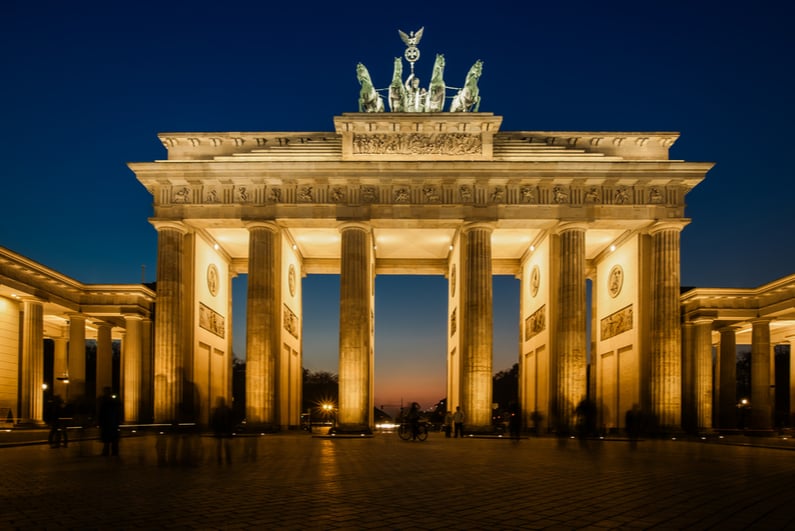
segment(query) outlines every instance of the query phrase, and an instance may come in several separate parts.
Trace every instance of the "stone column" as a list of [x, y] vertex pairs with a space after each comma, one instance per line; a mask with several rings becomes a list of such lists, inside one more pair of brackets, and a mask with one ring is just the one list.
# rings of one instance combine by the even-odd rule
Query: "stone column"
[[371, 378], [372, 373], [370, 360], [371, 340], [371, 326], [370, 303], [372, 294], [373, 274], [370, 266], [371, 262], [372, 245], [370, 227], [362, 223], [345, 223], [340, 227], [341, 237], [340, 300], [339, 355], [339, 401], [338, 430], [342, 432], [370, 432], [372, 412], [370, 408], [372, 383]]
[[123, 402], [124, 420], [128, 423], [139, 423], [140, 418], [142, 373], [142, 317], [138, 315], [124, 315], [126, 328], [122, 361], [122, 372], [123, 378], [121, 383]]
[[662, 222], [653, 226], [650, 231], [652, 242], [651, 332], [650, 359], [650, 393], [651, 413], [658, 427], [664, 430], [675, 430], [681, 428], [681, 389], [682, 373], [680, 312], [680, 235], [682, 224]]
[[493, 292], [491, 236], [493, 231], [493, 225], [485, 223], [474, 223], [463, 226], [461, 234], [460, 324], [461, 366], [461, 393], [460, 402], [465, 415], [465, 431], [487, 432], [492, 430], [492, 409], [493, 323]]
[[22, 303], [23, 310], [22, 323], [22, 353], [20, 379], [20, 409], [19, 413], [20, 421], [25, 424], [43, 424], [44, 390], [42, 386], [44, 382], [43, 365], [43, 302], [37, 299], [25, 298]]
[[790, 363], [789, 386], [790, 384], [789, 391], [790, 400], [789, 417], [790, 425], [795, 424], [795, 335], [790, 335], [785, 337], [789, 343], [790, 351], [789, 357]]
[[185, 320], [183, 275], [184, 237], [187, 232], [186, 226], [179, 222], [152, 222], [158, 232], [157, 287], [154, 351], [154, 386], [155, 390], [154, 417], [155, 422], [169, 422], [177, 419], [178, 415], [177, 409], [182, 399], [185, 360], [183, 333]]
[[751, 382], [751, 409], [750, 428], [758, 430], [766, 430], [772, 427], [771, 379], [770, 374], [771, 363], [770, 320], [759, 319], [752, 322]]
[[101, 397], [103, 388], [107, 386], [111, 388], [113, 384], [112, 371], [112, 325], [105, 322], [98, 322], [97, 327], [96, 381], [96, 395]]
[[737, 428], [737, 401], [736, 390], [737, 386], [736, 367], [736, 333], [734, 327], [728, 327], [720, 329], [720, 361], [718, 413], [718, 424], [720, 428], [732, 429]]
[[554, 258], [558, 264], [558, 281], [555, 296], [557, 300], [555, 315], [555, 334], [553, 358], [554, 370], [553, 390], [552, 421], [559, 434], [571, 433], [576, 427], [575, 407], [587, 396], [586, 320], [585, 267], [585, 235], [587, 224], [567, 223], [559, 226], [557, 230], [557, 252]]
[[713, 392], [712, 383], [713, 379], [712, 370], [712, 319], [702, 319], [694, 321], [694, 366], [693, 383], [694, 391], [696, 428], [700, 431], [712, 429], [712, 408]]
[[[86, 320], [85, 315], [78, 313], [68, 313], [69, 321], [68, 369], [69, 375], [69, 399], [74, 402], [87, 400], [86, 393], [86, 336], [85, 332]], [[93, 405], [93, 396], [91, 402]]]
[[153, 419], [153, 401], [154, 391], [153, 370], [154, 364], [152, 346], [152, 321], [149, 317], [142, 320], [142, 371], [141, 404], [140, 421], [150, 423]]
[[66, 336], [66, 330], [63, 330], [62, 337], [54, 338], [54, 355], [53, 374], [54, 378], [53, 385], [53, 395], [59, 395], [64, 402], [66, 399], [67, 386], [66, 379], [68, 379], [68, 340]]
[[248, 423], [261, 426], [265, 429], [274, 429], [278, 424], [276, 401], [277, 386], [277, 361], [280, 349], [279, 338], [280, 319], [278, 302], [279, 298], [278, 273], [280, 264], [279, 227], [272, 222], [252, 222], [247, 225], [249, 232], [249, 259], [247, 305], [246, 372], [246, 415]]

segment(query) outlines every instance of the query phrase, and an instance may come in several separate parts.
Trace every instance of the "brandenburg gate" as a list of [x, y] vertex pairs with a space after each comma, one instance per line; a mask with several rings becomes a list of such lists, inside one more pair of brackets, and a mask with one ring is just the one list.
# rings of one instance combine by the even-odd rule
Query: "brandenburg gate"
[[246, 338], [246, 422], [280, 429], [300, 424], [302, 361], [302, 278], [315, 273], [340, 274], [339, 429], [364, 432], [373, 426], [373, 369], [378, 350], [374, 342], [375, 275], [391, 274], [439, 274], [448, 278], [447, 403], [465, 410], [468, 430], [488, 430], [491, 424], [492, 334], [492, 275], [515, 275], [520, 281], [520, 336], [517, 349], [520, 372], [520, 403], [526, 419], [534, 412], [549, 429], [571, 429], [576, 405], [588, 395], [600, 402], [619, 405], [601, 413], [613, 421], [634, 405], [651, 414], [661, 428], [681, 426], [682, 352], [680, 313], [680, 232], [687, 224], [684, 198], [713, 165], [668, 158], [678, 133], [500, 131], [502, 118], [486, 112], [357, 112], [334, 117], [334, 132], [165, 133], [158, 136], [168, 151], [167, 159], [129, 165], [154, 199], [152, 223], [158, 231], [157, 291], [154, 352], [155, 422], [176, 419], [186, 407], [194, 407], [205, 420], [217, 396], [230, 398], [231, 329], [231, 280], [236, 274], [248, 274]]

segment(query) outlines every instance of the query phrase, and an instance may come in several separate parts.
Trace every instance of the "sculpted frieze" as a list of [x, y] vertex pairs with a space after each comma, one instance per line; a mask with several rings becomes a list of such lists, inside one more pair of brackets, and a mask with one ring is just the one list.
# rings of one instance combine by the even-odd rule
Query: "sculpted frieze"
[[434, 134], [418, 133], [406, 133], [384, 134], [377, 133], [364, 135], [358, 134], [353, 135], [353, 154], [390, 154], [413, 155], [463, 155], [480, 154], [482, 150], [482, 140], [480, 136], [464, 133], [438, 133]]
[[199, 326], [222, 338], [225, 338], [225, 317], [216, 312], [201, 302], [199, 305]]
[[546, 323], [545, 314], [545, 304], [525, 319], [525, 341], [527, 341], [544, 331]]
[[575, 182], [563, 184], [536, 182], [513, 182], [509, 184], [474, 183], [470, 179], [441, 183], [431, 180], [417, 184], [385, 182], [383, 186], [372, 184], [347, 184], [341, 181], [331, 185], [311, 181], [271, 184], [255, 183], [220, 184], [214, 181], [203, 185], [179, 184], [158, 188], [162, 204], [186, 205], [191, 204], [252, 204], [256, 205], [280, 203], [339, 204], [353, 203], [370, 204], [472, 204], [479, 205], [494, 204], [517, 205], [670, 205], [679, 201], [671, 188], [664, 186], [639, 186], [590, 184], [583, 186]]
[[629, 305], [600, 320], [601, 340], [605, 340], [616, 336], [633, 328], [633, 306]]
[[299, 320], [297, 315], [285, 304], [283, 307], [283, 325], [285, 330], [291, 335], [298, 340], [299, 334]]

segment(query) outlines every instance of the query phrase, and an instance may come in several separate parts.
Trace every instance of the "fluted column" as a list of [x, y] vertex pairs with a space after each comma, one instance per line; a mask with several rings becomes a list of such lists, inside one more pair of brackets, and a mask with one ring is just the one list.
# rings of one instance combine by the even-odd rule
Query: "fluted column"
[[82, 401], [89, 398], [85, 396], [86, 388], [86, 336], [85, 332], [86, 320], [85, 315], [78, 313], [68, 313], [69, 321], [68, 369], [69, 375], [69, 399], [72, 401]]
[[279, 234], [279, 226], [269, 222], [252, 222], [247, 225], [249, 232], [249, 259], [247, 305], [246, 372], [246, 415], [248, 423], [264, 426], [268, 428], [278, 426], [276, 400], [277, 370], [276, 361], [279, 356], [280, 347], [278, 337], [280, 322], [278, 310], [278, 302]]
[[44, 390], [42, 386], [44, 382], [43, 365], [43, 303], [39, 299], [23, 299], [22, 333], [22, 358], [20, 380], [20, 421], [26, 424], [41, 424], [43, 419]]
[[184, 237], [187, 231], [183, 223], [173, 222], [152, 222], [158, 232], [157, 287], [154, 352], [154, 377], [155, 392], [154, 417], [156, 422], [174, 421], [178, 418], [178, 406], [182, 400], [184, 360], [184, 344], [183, 335], [185, 314], [183, 302], [184, 298], [183, 272], [184, 266]]
[[340, 227], [341, 235], [340, 306], [339, 352], [339, 404], [338, 427], [340, 431], [369, 431], [372, 412], [370, 408], [371, 378], [372, 373], [370, 360], [371, 334], [370, 302], [372, 294], [373, 276], [370, 268], [372, 247], [370, 227], [362, 223], [346, 223]]
[[728, 327], [720, 330], [720, 363], [718, 411], [718, 427], [733, 429], [737, 427], [737, 402], [736, 389], [737, 385], [736, 366], [736, 332], [734, 328]]
[[680, 312], [680, 232], [682, 227], [681, 223], [659, 223], [650, 230], [652, 242], [652, 277], [650, 371], [650, 392], [651, 412], [658, 426], [663, 429], [677, 429], [681, 427], [681, 381], [682, 376]]
[[795, 335], [786, 336], [787, 341], [789, 342], [790, 352], [789, 356], [790, 364], [789, 389], [790, 402], [789, 415], [788, 419], [791, 425], [795, 424]]
[[473, 223], [464, 226], [461, 233], [461, 292], [460, 296], [461, 318], [460, 330], [461, 338], [461, 405], [465, 415], [465, 430], [470, 431], [489, 431], [492, 426], [491, 422], [493, 347], [493, 330], [492, 251], [491, 240], [493, 225], [485, 223]]
[[151, 422], [153, 418], [153, 406], [154, 386], [153, 375], [154, 365], [152, 345], [152, 321], [149, 317], [142, 320], [142, 376], [140, 421], [145, 422]]
[[713, 380], [712, 367], [712, 318], [694, 321], [694, 372], [693, 379], [696, 426], [698, 430], [710, 430], [712, 426], [712, 409], [713, 391], [712, 384]]
[[65, 382], [68, 377], [68, 339], [66, 336], [66, 331], [64, 329], [62, 337], [54, 338], [53, 374], [54, 378], [53, 385], [53, 395], [59, 395], [62, 400], [66, 401], [66, 394], [68, 383]]
[[770, 321], [761, 319], [752, 322], [751, 380], [751, 412], [750, 427], [754, 429], [770, 429], [772, 424], [771, 378], [770, 373], [771, 364]]
[[96, 395], [101, 397], [103, 388], [107, 386], [111, 388], [113, 384], [112, 373], [112, 325], [104, 322], [99, 322], [97, 325], [97, 343], [96, 366]]
[[576, 407], [587, 396], [586, 323], [585, 264], [585, 233], [587, 228], [586, 224], [566, 223], [557, 228], [557, 252], [554, 258], [558, 265], [558, 278], [556, 294], [555, 329], [553, 368], [552, 422], [558, 433], [567, 433], [575, 428], [576, 420], [574, 413]]
[[124, 413], [124, 420], [129, 423], [140, 422], [142, 371], [142, 317], [138, 315], [124, 315], [126, 329], [122, 361], [122, 390]]

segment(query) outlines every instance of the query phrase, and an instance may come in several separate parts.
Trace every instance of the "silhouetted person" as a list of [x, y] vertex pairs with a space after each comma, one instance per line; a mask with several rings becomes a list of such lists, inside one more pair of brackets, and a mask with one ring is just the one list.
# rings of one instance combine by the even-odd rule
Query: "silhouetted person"
[[416, 440], [419, 432], [420, 414], [419, 407], [419, 403], [413, 402], [407, 415], [407, 421], [411, 430], [412, 440]]
[[636, 447], [638, 438], [641, 430], [641, 414], [639, 406], [634, 403], [632, 409], [628, 410], [625, 415], [625, 428], [630, 441], [632, 449]]
[[64, 405], [60, 395], [54, 395], [47, 401], [45, 412], [45, 421], [50, 428], [48, 436], [48, 442], [52, 448], [56, 448], [62, 445], [66, 447], [68, 443], [67, 435], [62, 423], [61, 417], [64, 416]]
[[443, 424], [443, 428], [446, 438], [451, 438], [453, 426], [453, 416], [452, 412], [448, 410], [445, 414]]
[[464, 413], [461, 409], [460, 406], [456, 406], [456, 410], [453, 415], [454, 429], [454, 438], [463, 437], [463, 431]]
[[100, 397], [98, 411], [98, 420], [100, 431], [100, 437], [103, 444], [102, 456], [106, 456], [111, 455], [118, 456], [119, 432], [119, 428], [121, 420], [121, 404], [117, 397], [114, 396], [110, 387], [104, 387], [102, 396]]
[[234, 422], [232, 409], [226, 405], [224, 397], [217, 397], [216, 402], [216, 406], [212, 413], [211, 422], [211, 426], [213, 430], [217, 446], [216, 451], [218, 464], [222, 463], [224, 456], [227, 464], [231, 464], [231, 440], [233, 436], [234, 428]]

